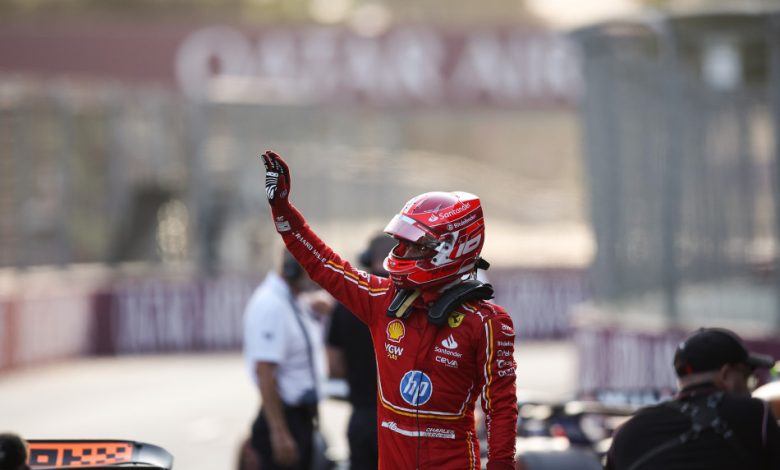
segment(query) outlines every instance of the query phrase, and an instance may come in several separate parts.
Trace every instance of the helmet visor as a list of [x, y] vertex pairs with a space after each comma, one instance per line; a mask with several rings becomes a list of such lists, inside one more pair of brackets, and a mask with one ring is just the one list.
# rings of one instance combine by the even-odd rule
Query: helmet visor
[[397, 214], [388, 224], [383, 231], [396, 238], [400, 239], [429, 248], [435, 249], [437, 245], [437, 240], [428, 232], [415, 220], [403, 214]]

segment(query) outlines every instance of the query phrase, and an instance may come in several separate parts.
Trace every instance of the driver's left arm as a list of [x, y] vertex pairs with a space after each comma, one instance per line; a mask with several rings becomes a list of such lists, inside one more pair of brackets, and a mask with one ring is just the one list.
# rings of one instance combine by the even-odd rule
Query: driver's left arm
[[515, 466], [517, 423], [518, 414], [516, 392], [516, 365], [514, 359], [514, 344], [515, 334], [511, 317], [498, 306], [491, 304], [494, 314], [488, 315], [482, 325], [483, 331], [477, 354], [480, 371], [481, 403], [485, 416], [485, 426], [488, 442], [487, 470], [514, 470]]

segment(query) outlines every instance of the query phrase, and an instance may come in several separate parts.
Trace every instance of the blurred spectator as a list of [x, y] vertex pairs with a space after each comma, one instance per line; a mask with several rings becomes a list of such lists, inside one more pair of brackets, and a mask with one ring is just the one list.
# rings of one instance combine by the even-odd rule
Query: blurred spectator
[[252, 427], [251, 446], [259, 455], [261, 470], [286, 469], [310, 470], [313, 456], [314, 436], [317, 423], [317, 408], [320, 384], [324, 376], [325, 360], [322, 331], [309, 309], [300, 302], [299, 296], [312, 282], [294, 258], [285, 251], [278, 272], [270, 272], [250, 298], [244, 314], [244, 355], [252, 378], [258, 386], [261, 397], [261, 409]]
[[13, 433], [0, 433], [0, 470], [30, 470], [27, 464], [28, 454], [27, 444], [25, 440], [18, 435]]
[[[331, 376], [345, 378], [349, 387], [349, 401], [353, 408], [349, 421], [347, 434], [350, 451], [350, 470], [372, 470], [378, 468], [377, 417], [376, 403], [377, 389], [376, 362], [369, 328], [340, 303], [333, 312], [327, 338], [328, 354]], [[360, 255], [360, 262], [367, 271], [376, 276], [388, 277], [382, 265], [385, 258], [395, 244], [395, 240], [381, 232], [372, 238], [367, 249]]]
[[679, 345], [674, 356], [674, 367], [677, 374], [680, 390], [673, 400], [643, 409], [618, 429], [608, 453], [606, 466], [607, 470], [690, 469], [780, 469], [780, 430], [766, 402], [750, 397], [750, 380], [756, 368], [770, 368], [774, 362], [770, 357], [749, 352], [739, 337], [730, 330], [715, 328], [699, 330]]

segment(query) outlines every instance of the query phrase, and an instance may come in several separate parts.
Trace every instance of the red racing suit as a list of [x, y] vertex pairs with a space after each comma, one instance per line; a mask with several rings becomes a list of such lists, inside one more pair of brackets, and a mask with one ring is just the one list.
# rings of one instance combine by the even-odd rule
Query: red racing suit
[[474, 407], [478, 398], [484, 411], [488, 445], [488, 469], [514, 469], [517, 416], [514, 351], [514, 332], [511, 317], [498, 305], [485, 301], [470, 301], [452, 311], [445, 326], [437, 327], [428, 322], [426, 305], [433, 299], [420, 297], [412, 305], [412, 313], [403, 320], [387, 316], [386, 312], [397, 290], [390, 280], [357, 270], [335, 253], [317, 237], [309, 227], [302, 223], [302, 227], [281, 233], [285, 244], [311, 277], [369, 326], [376, 355], [378, 378], [378, 422], [379, 468], [384, 470], [441, 469], [481, 469], [479, 441], [475, 429]]

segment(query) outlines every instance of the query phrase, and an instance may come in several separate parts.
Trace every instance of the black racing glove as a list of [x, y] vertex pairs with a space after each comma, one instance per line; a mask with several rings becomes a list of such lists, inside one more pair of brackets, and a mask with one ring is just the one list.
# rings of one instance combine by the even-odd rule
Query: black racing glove
[[302, 227], [305, 223], [303, 217], [289, 201], [289, 195], [291, 186], [290, 181], [290, 174], [288, 165], [279, 155], [272, 151], [266, 151], [262, 156], [263, 161], [266, 171], [265, 185], [266, 193], [273, 214], [276, 230], [280, 233], [293, 231]]
[[272, 151], [268, 151], [262, 156], [266, 171], [266, 191], [269, 202], [273, 208], [281, 204], [290, 204], [287, 200], [289, 194], [290, 186], [289, 167], [279, 155]]

